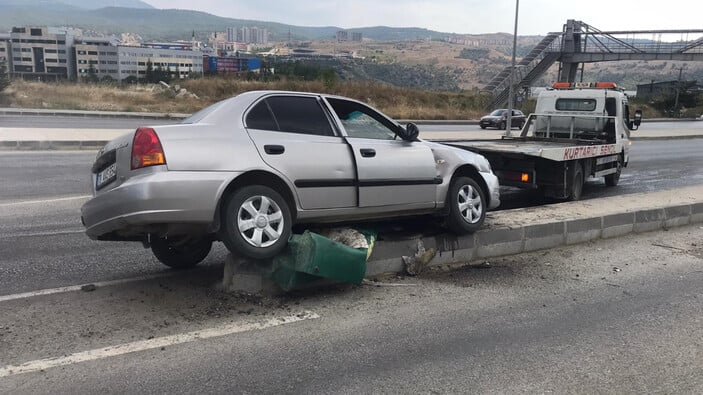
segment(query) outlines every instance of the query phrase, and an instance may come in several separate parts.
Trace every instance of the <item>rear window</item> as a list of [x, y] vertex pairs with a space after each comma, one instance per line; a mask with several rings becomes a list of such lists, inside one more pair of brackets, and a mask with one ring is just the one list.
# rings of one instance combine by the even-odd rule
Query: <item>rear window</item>
[[247, 116], [246, 121], [247, 127], [254, 129], [279, 131], [279, 129], [273, 117], [265, 100], [260, 102], [251, 109]]
[[596, 99], [569, 99], [561, 98], [556, 100], [556, 110], [565, 111], [594, 111], [596, 107]]

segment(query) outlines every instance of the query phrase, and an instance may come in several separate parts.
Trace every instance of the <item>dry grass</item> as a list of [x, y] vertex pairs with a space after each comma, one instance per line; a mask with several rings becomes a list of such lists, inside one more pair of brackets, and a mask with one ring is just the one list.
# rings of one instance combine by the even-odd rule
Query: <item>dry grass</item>
[[331, 85], [318, 81], [300, 81], [288, 80], [265, 82], [219, 77], [180, 81], [180, 85], [199, 96], [199, 99], [171, 97], [152, 85], [129, 85], [121, 86], [82, 84], [64, 82], [56, 83], [43, 83], [15, 80], [5, 93], [4, 103], [14, 107], [33, 108], [176, 113], [192, 113], [210, 104], [246, 91], [269, 89], [273, 90], [319, 92], [351, 97], [366, 102], [393, 117], [405, 119], [475, 119], [483, 113], [484, 98], [475, 92], [449, 93], [402, 88], [371, 82], [337, 82]]

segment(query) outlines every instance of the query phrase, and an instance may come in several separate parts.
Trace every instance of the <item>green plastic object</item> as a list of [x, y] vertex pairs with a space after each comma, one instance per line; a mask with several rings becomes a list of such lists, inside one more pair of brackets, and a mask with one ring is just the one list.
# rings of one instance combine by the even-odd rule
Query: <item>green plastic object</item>
[[[293, 235], [289, 241], [287, 248], [273, 260], [273, 271], [270, 277], [285, 291], [302, 288], [327, 280], [357, 284], [361, 284], [366, 272], [367, 249], [356, 249], [329, 239], [323, 236], [306, 230], [302, 235]], [[368, 239], [372, 236], [367, 232], [363, 232]]]

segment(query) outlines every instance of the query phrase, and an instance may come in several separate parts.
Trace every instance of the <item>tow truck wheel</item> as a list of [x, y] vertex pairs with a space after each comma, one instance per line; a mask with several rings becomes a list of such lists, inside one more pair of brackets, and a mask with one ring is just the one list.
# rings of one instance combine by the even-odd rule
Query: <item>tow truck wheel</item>
[[574, 162], [574, 168], [572, 172], [569, 197], [568, 196], [568, 200], [573, 201], [577, 201], [581, 199], [582, 192], [584, 181], [584, 177], [582, 167], [579, 162]]
[[485, 195], [483, 191], [476, 181], [469, 177], [461, 176], [454, 179], [448, 190], [447, 202], [449, 209], [446, 225], [451, 231], [457, 234], [463, 234], [472, 233], [478, 230], [482, 225], [485, 219], [487, 207]]
[[619, 157], [617, 162], [616, 165], [616, 172], [612, 174], [604, 176], [606, 186], [615, 186], [618, 184], [622, 169], [622, 157]]

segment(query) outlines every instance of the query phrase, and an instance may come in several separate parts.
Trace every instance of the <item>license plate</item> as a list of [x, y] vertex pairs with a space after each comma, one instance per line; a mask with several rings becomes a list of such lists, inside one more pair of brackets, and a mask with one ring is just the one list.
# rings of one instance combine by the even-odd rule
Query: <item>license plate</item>
[[96, 177], [96, 190], [100, 189], [116, 179], [117, 164], [113, 163], [103, 170], [98, 173]]

